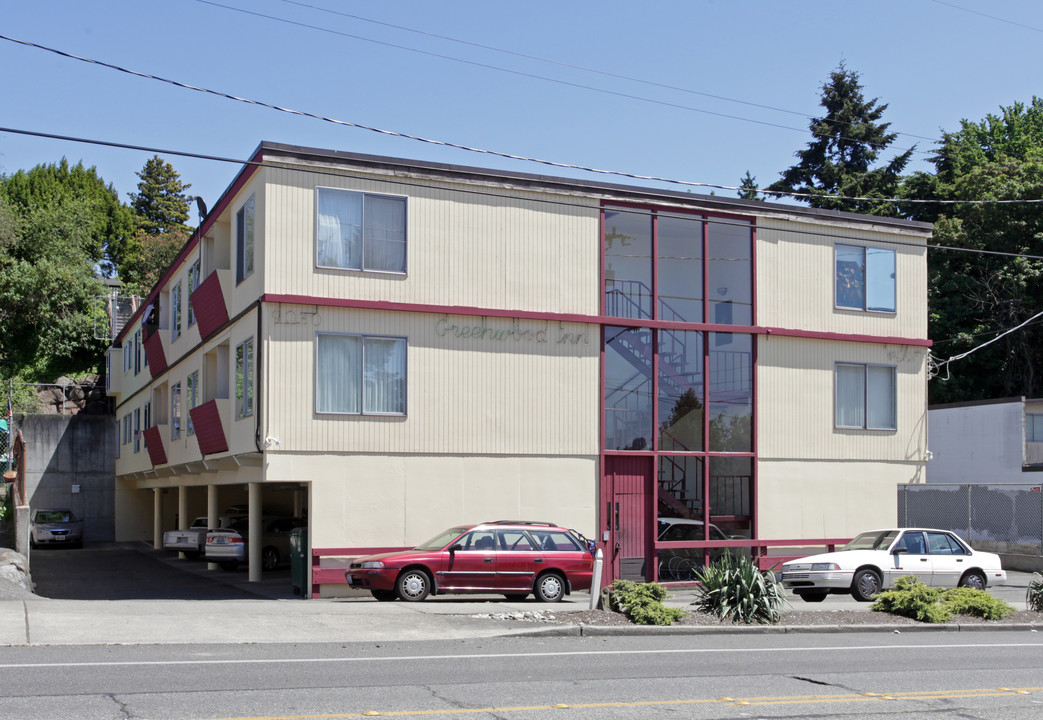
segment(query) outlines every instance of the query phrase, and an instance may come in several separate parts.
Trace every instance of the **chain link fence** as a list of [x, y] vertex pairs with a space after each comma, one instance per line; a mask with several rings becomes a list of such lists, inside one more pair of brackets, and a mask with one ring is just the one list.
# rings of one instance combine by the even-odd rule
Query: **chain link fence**
[[1043, 483], [1010, 485], [942, 484], [898, 486], [898, 518], [901, 526], [918, 526], [952, 530], [966, 539], [975, 549], [1007, 555], [1043, 556]]

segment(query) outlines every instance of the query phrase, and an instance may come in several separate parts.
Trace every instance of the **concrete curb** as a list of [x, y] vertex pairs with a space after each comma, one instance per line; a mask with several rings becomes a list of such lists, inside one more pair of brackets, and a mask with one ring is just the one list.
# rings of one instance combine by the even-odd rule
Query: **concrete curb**
[[510, 633], [511, 636], [568, 637], [671, 636], [695, 635], [790, 634], [883, 633], [897, 634], [918, 633], [1004, 631], [1043, 632], [1043, 624], [1012, 623], [1004, 624], [921, 624], [913, 625], [871, 624], [797, 626], [793, 625], [707, 626], [577, 625], [550, 627]]

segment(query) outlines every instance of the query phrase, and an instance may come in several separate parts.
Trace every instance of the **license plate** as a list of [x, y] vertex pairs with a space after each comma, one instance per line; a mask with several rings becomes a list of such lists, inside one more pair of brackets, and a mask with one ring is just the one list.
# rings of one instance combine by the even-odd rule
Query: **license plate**
[[215, 540], [216, 544], [226, 544], [227, 542], [227, 538], [219, 537]]

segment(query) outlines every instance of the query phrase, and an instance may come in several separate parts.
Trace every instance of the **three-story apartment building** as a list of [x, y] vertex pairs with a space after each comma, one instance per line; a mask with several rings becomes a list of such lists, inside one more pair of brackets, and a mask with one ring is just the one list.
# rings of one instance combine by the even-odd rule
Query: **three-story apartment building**
[[[263, 143], [110, 349], [110, 382], [120, 425], [117, 501], [117, 539], [159, 538], [163, 529], [243, 504], [257, 520], [266, 512], [307, 515], [311, 548], [346, 553], [412, 545], [455, 523], [505, 518], [553, 520], [595, 537], [606, 551], [608, 577], [659, 577], [657, 518], [685, 518], [702, 529], [693, 549], [707, 552], [711, 526], [748, 540], [837, 538], [896, 521], [895, 486], [920, 478], [926, 445], [927, 314], [926, 261], [928, 224], [654, 189]], [[259, 549], [251, 548], [251, 578], [259, 577]]]

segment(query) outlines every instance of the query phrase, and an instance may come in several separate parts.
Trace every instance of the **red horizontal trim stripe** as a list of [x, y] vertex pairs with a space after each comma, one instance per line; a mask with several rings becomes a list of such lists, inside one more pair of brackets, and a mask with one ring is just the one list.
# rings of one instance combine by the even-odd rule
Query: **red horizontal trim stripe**
[[533, 320], [543, 320], [617, 326], [650, 327], [659, 329], [698, 330], [717, 332], [744, 333], [813, 339], [923, 347], [931, 347], [931, 339], [813, 331], [773, 327], [688, 323], [653, 320], [637, 320], [617, 317], [568, 313], [554, 313], [479, 307], [378, 301], [349, 298], [335, 298], [288, 294], [265, 293], [260, 300], [265, 303], [281, 303], [327, 307], [422, 313], [438, 315], [454, 315]]

